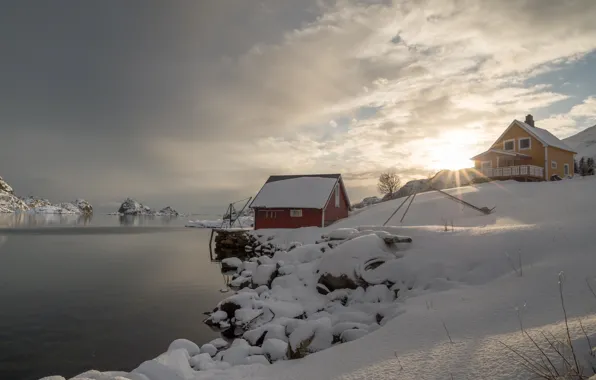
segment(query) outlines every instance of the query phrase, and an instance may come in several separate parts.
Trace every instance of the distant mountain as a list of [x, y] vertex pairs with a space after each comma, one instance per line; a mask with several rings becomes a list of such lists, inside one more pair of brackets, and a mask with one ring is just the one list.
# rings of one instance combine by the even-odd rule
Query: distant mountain
[[589, 157], [596, 158], [596, 125], [584, 130], [574, 135], [563, 140], [566, 144], [577, 152], [577, 157], [578, 161], [581, 157]]

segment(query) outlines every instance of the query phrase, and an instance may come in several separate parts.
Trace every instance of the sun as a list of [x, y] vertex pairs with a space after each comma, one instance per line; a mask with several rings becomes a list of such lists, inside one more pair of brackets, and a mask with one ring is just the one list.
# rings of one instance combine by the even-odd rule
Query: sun
[[452, 170], [456, 170], [473, 167], [473, 163], [470, 159], [474, 154], [475, 145], [477, 140], [471, 132], [462, 130], [454, 130], [442, 134], [439, 138], [435, 139], [428, 145], [430, 160], [430, 165], [433, 170], [441, 170], [445, 169]]

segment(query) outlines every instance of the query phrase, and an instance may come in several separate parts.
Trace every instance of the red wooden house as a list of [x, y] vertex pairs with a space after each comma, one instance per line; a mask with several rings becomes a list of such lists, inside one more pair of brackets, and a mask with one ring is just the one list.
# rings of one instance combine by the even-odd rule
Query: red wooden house
[[316, 174], [314, 175], [276, 175], [269, 178], [253, 200], [250, 206], [255, 212], [254, 229], [277, 228], [323, 227], [337, 220], [347, 217], [350, 209], [350, 202], [342, 178], [340, 174]]

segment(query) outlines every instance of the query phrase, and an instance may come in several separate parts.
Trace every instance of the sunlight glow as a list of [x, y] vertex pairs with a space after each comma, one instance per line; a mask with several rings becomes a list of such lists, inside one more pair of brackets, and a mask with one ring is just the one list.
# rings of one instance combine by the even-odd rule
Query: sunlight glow
[[429, 141], [430, 163], [431, 169], [438, 170], [446, 169], [451, 170], [455, 170], [473, 167], [473, 162], [469, 159], [476, 153], [477, 138], [474, 132], [462, 130], [454, 130], [442, 134], [439, 138]]

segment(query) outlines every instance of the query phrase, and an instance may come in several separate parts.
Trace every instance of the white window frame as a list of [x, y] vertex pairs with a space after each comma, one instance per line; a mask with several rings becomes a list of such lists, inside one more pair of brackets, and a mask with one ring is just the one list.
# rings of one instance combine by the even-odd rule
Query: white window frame
[[[529, 150], [531, 149], [532, 139], [529, 137], [518, 138], [518, 146], [520, 151], [525, 150]], [[526, 148], [522, 148], [521, 141], [524, 140], [528, 140], [529, 142], [528, 147]]]
[[276, 213], [278, 212], [274, 211], [266, 211], [266, 218], [269, 219], [276, 219]]
[[551, 161], [551, 169], [557, 169], [558, 167], [557, 161], [553, 161], [555, 160]]
[[[481, 161], [480, 169], [482, 170], [487, 169], [492, 169], [492, 161]], [[485, 168], [484, 165], [484, 164], [488, 163], [489, 165], [489, 166]]]
[[290, 217], [296, 218], [297, 217], [301, 217], [303, 216], [302, 209], [291, 209], [290, 212]]
[[[503, 141], [503, 150], [506, 151], [515, 151], [515, 139], [508, 139]], [[512, 142], [513, 144], [513, 148], [508, 150], [507, 148], [506, 150], [506, 145], [508, 142]]]
[[339, 184], [337, 184], [335, 190], [335, 207], [338, 208], [340, 207], [340, 189]]

